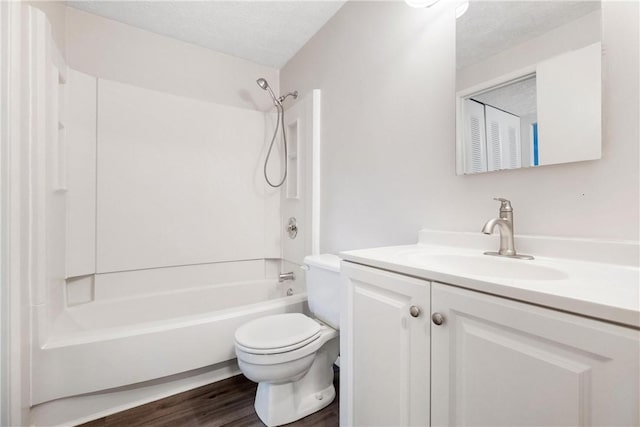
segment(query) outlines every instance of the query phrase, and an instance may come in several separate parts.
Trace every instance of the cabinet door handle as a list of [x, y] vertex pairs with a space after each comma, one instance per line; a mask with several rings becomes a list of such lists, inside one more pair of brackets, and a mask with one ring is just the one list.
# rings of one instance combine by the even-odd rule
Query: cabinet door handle
[[420, 313], [420, 309], [416, 306], [412, 305], [409, 309], [409, 312], [411, 316], [415, 318], [419, 317]]
[[444, 320], [444, 316], [442, 314], [435, 312], [432, 316], [432, 320], [435, 325], [439, 325], [438, 326], [443, 324], [445, 319]]

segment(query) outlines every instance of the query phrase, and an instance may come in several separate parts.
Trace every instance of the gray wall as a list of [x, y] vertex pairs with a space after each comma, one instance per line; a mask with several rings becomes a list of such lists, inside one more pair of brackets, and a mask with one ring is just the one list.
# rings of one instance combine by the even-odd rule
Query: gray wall
[[279, 74], [277, 69], [265, 66], [147, 31], [66, 6], [66, 60], [71, 68], [93, 76], [186, 97], [238, 107], [264, 111], [272, 108], [272, 102], [255, 83], [257, 77], [266, 77], [277, 94]]
[[498, 205], [490, 198], [500, 196], [512, 199], [515, 211], [516, 233], [523, 234], [638, 240], [639, 226], [638, 74], [639, 4], [631, 2], [603, 2], [603, 42], [606, 52], [603, 59], [604, 89], [603, 105], [604, 127], [602, 160], [468, 176], [455, 176], [454, 130], [455, 56], [455, 20], [449, 4], [443, 1], [430, 9], [412, 9], [403, 2], [348, 2], [323, 28], [281, 71], [282, 91], [296, 89], [305, 92], [315, 88], [323, 89], [321, 250], [333, 252], [347, 249], [414, 242], [420, 228], [461, 231], [478, 231], [484, 222], [497, 214]]

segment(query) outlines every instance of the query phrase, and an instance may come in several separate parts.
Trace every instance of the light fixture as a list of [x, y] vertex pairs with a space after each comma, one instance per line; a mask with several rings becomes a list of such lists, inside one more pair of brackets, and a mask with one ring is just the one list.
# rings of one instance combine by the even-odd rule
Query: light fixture
[[466, 0], [461, 3], [456, 7], [455, 11], [456, 15], [456, 19], [459, 18], [466, 13], [469, 7], [469, 0]]
[[416, 8], [428, 8], [432, 6], [438, 2], [440, 0], [405, 0], [406, 3], [410, 6]]

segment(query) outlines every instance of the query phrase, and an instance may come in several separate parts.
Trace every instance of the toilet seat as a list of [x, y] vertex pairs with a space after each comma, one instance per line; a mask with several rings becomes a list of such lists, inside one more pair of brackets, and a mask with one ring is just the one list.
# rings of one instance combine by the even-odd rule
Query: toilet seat
[[321, 325], [317, 322], [301, 313], [289, 313], [269, 316], [249, 322], [238, 329], [235, 334], [236, 347], [246, 353], [264, 355], [290, 352], [303, 347], [316, 340], [320, 337]]
[[338, 337], [338, 332], [330, 327], [322, 326], [321, 330], [317, 338], [304, 345], [299, 346], [297, 349], [288, 351], [271, 353], [256, 353], [255, 349], [244, 350], [236, 341], [236, 355], [239, 361], [241, 361], [257, 365], [276, 365], [293, 361], [307, 357], [312, 355], [328, 341], [334, 338]]
[[250, 347], [241, 345], [236, 340], [236, 348], [248, 353], [260, 355], [266, 355], [284, 353], [293, 351], [301, 348], [311, 343], [316, 340], [320, 338], [320, 332], [311, 337], [303, 341], [288, 346], [270, 349], [257, 349]]

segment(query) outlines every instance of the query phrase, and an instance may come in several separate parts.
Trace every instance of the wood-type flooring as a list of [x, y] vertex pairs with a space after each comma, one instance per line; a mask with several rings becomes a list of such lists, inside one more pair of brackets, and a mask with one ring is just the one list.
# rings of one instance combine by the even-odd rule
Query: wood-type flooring
[[[83, 424], [82, 427], [133, 427], [142, 426], [165, 427], [257, 427], [264, 426], [256, 414], [253, 407], [257, 385], [241, 375], [231, 378], [114, 414]], [[322, 410], [288, 425], [292, 427], [337, 427], [339, 423], [339, 399], [337, 395], [335, 400], [328, 406]], [[338, 392], [339, 371], [336, 370], [334, 384]]]

